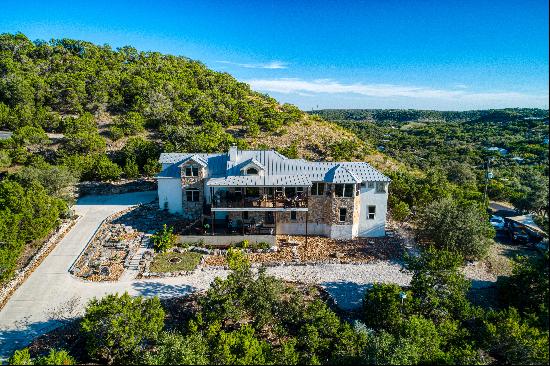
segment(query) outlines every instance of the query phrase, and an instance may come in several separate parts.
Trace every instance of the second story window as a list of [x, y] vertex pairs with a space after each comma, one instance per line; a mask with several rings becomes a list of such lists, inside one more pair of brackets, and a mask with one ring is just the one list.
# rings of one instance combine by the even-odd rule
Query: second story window
[[354, 195], [355, 188], [355, 184], [335, 184], [335, 196], [338, 197], [353, 197]]
[[386, 193], [386, 183], [384, 182], [377, 182], [376, 185], [376, 192], [379, 193]]
[[290, 214], [290, 220], [295, 221], [297, 220], [297, 212], [295, 211], [291, 211]]
[[186, 192], [186, 200], [189, 202], [198, 202], [199, 200], [199, 190], [197, 189], [187, 189]]
[[367, 219], [372, 220], [376, 219], [375, 218], [376, 208], [376, 206], [368, 206], [368, 212]]
[[312, 196], [313, 195], [318, 195], [320, 196], [324, 194], [325, 188], [325, 184], [323, 183], [315, 182], [317, 183], [313, 183], [311, 191]]
[[196, 166], [189, 166], [185, 167], [185, 176], [189, 177], [194, 176], [198, 176], [199, 168]]

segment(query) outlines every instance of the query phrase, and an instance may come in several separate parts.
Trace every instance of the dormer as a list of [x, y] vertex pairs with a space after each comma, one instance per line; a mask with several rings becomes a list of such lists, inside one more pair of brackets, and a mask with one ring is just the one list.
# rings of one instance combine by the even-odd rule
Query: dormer
[[263, 176], [265, 172], [265, 169], [263, 165], [255, 159], [253, 158], [244, 162], [240, 170], [241, 175], [248, 176]]
[[197, 155], [192, 155], [181, 162], [178, 166], [180, 168], [182, 177], [199, 177], [204, 176], [204, 170], [207, 166], [207, 162], [201, 157]]

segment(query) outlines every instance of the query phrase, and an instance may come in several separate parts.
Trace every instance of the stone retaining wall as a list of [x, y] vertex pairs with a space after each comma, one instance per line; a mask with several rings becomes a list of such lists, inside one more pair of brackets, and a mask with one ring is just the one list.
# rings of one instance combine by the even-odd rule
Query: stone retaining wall
[[115, 182], [82, 182], [78, 184], [78, 192], [80, 196], [91, 195], [108, 195], [119, 194], [142, 191], [148, 191], [157, 190], [157, 183], [155, 179], [151, 178], [140, 178], [142, 179], [130, 180], [123, 179]]
[[25, 267], [16, 271], [14, 278], [0, 289], [0, 311], [15, 291], [26, 279], [42, 262], [64, 236], [74, 225], [81, 217], [76, 216], [62, 223], [50, 236], [44, 243], [40, 249], [38, 250]]

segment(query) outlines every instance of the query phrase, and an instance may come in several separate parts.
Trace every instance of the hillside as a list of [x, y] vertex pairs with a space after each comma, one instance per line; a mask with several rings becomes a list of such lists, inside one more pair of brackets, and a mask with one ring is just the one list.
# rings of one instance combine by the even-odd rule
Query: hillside
[[[351, 141], [351, 158], [371, 161], [381, 167], [390, 166], [375, 150], [334, 124], [307, 115], [292, 105], [279, 103], [268, 96], [251, 90], [247, 84], [239, 82], [228, 74], [212, 71], [198, 61], [178, 56], [165, 55], [155, 52], [140, 52], [130, 46], [113, 50], [108, 45], [100, 46], [88, 42], [66, 39], [32, 42], [22, 34], [2, 34], [0, 38], [0, 129], [14, 131], [18, 146], [18, 154], [2, 152], [0, 168], [26, 165], [31, 156], [42, 156], [49, 164], [65, 164], [82, 179], [93, 180], [115, 179], [121, 176], [136, 176], [135, 164], [139, 174], [155, 174], [156, 157], [160, 151], [199, 151], [206, 152], [223, 151], [231, 144], [235, 143], [242, 147], [250, 146], [297, 150], [297, 156], [313, 159], [341, 159], [348, 155], [342, 152], [342, 146], [331, 149], [331, 144]], [[66, 136], [55, 144], [50, 144], [41, 131], [62, 133]], [[30, 140], [40, 143], [32, 145]]]

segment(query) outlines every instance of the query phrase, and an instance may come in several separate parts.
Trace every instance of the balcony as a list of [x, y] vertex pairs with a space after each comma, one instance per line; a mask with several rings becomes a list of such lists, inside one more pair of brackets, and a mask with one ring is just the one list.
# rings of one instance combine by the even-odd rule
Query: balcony
[[308, 199], [307, 194], [303, 192], [291, 196], [287, 196], [283, 194], [271, 195], [265, 194], [252, 196], [229, 192], [216, 192], [212, 198], [212, 210], [219, 211], [222, 209], [244, 209], [264, 211], [274, 210], [272, 211], [293, 210], [306, 211], [308, 206]]

